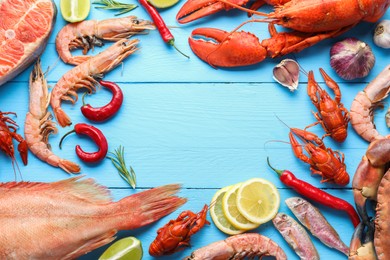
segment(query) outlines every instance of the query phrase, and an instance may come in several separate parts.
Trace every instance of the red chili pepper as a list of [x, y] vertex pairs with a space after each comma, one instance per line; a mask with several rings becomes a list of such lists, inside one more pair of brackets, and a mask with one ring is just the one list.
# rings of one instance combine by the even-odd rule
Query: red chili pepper
[[355, 228], [360, 223], [360, 219], [356, 211], [353, 206], [346, 201], [342, 199], [336, 197], [304, 181], [297, 179], [295, 175], [291, 172], [286, 170], [279, 170], [274, 168], [270, 165], [269, 158], [267, 158], [268, 165], [279, 175], [281, 181], [288, 186], [292, 188], [297, 192], [302, 195], [308, 198], [321, 204], [337, 210], [345, 211], [349, 216]]
[[79, 135], [86, 135], [90, 137], [96, 143], [99, 148], [98, 152], [93, 152], [91, 153], [83, 151], [81, 147], [78, 144], [75, 148], [76, 153], [80, 159], [86, 162], [98, 162], [105, 158], [108, 150], [108, 144], [106, 139], [102, 132], [94, 126], [82, 123], [74, 125], [74, 129], [64, 135], [61, 139], [59, 144], [60, 150], [62, 143], [63, 139], [68, 135], [74, 132]]
[[157, 28], [161, 36], [164, 41], [165, 42], [172, 46], [180, 53], [184, 56], [188, 58], [189, 58], [189, 56], [180, 51], [175, 45], [174, 42], [175, 41], [174, 37], [170, 31], [159, 13], [155, 7], [150, 4], [147, 0], [139, 0], [140, 3], [145, 9], [149, 14]]
[[123, 93], [119, 86], [112, 82], [102, 80], [98, 82], [104, 87], [105, 87], [111, 91], [113, 95], [111, 100], [106, 106], [100, 107], [95, 108], [89, 105], [84, 103], [84, 99], [85, 93], [82, 98], [83, 104], [82, 108], [81, 106], [81, 111], [84, 116], [90, 120], [98, 122], [104, 121], [112, 117], [120, 108], [123, 102]]

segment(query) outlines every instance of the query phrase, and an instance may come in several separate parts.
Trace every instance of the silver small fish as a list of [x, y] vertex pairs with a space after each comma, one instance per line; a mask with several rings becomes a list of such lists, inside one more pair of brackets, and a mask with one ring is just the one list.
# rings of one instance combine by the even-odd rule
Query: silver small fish
[[317, 237], [321, 242], [330, 247], [340, 251], [348, 256], [349, 252], [349, 248], [341, 240], [338, 234], [316, 207], [315, 207], [307, 201], [299, 197], [293, 197], [284, 201], [290, 209], [300, 222], [311, 232], [313, 236]]
[[282, 213], [278, 213], [272, 221], [275, 227], [280, 233], [286, 241], [293, 249], [299, 257], [303, 260], [319, 260], [320, 258], [317, 251], [308, 234], [304, 228], [296, 221], [291, 217], [286, 214]]

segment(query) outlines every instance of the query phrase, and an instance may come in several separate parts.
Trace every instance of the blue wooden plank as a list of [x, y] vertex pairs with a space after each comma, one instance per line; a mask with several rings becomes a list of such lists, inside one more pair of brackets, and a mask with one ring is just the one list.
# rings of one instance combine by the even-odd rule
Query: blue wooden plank
[[[124, 106], [117, 115], [107, 123], [96, 124], [106, 135], [109, 141], [110, 151], [124, 143], [132, 165], [140, 175], [139, 181], [142, 186], [158, 186], [161, 176], [165, 176], [170, 181], [184, 181], [185, 185], [200, 187], [219, 187], [220, 176], [240, 177], [239, 170], [245, 178], [269, 170], [265, 164], [266, 155], [277, 160], [282, 156], [284, 160], [280, 167], [290, 166], [304, 173], [304, 179], [325, 187], [330, 184], [319, 184], [319, 178], [310, 177], [308, 166], [295, 158], [288, 143], [289, 129], [275, 117], [278, 116], [286, 123], [294, 127], [303, 128], [315, 121], [310, 110], [314, 108], [305, 92], [305, 86], [301, 85], [295, 94], [275, 84], [191, 84], [191, 86], [179, 84], [120, 84], [125, 94]], [[75, 144], [81, 144], [88, 152], [96, 149], [95, 145], [86, 138], [80, 138], [75, 135], [65, 138], [62, 151], [58, 146], [59, 140], [70, 128], [59, 128], [59, 133], [50, 138], [53, 151], [62, 157], [81, 163], [83, 173], [91, 174], [109, 186], [123, 185], [109, 161], [105, 161], [99, 165], [89, 165], [80, 161], [74, 151]], [[0, 95], [8, 97], [1, 104], [10, 110], [18, 113], [16, 120], [20, 125], [20, 133], [23, 133], [24, 116], [27, 112], [28, 93], [18, 89], [27, 88], [26, 83], [12, 83], [0, 89]], [[356, 135], [350, 126], [348, 139], [341, 145], [327, 138], [324, 142], [330, 147], [345, 153], [347, 169], [352, 176], [367, 146], [366, 142]], [[44, 165], [31, 154], [29, 167], [22, 167], [22, 174], [38, 180], [46, 175], [44, 170], [41, 177], [34, 172], [42, 167], [54, 173], [50, 180], [55, 180], [67, 175], [59, 169]], [[65, 111], [69, 113], [74, 123], [81, 122], [91, 123], [83, 117], [79, 109], [82, 101], [78, 101], [75, 105], [63, 104]], [[111, 98], [108, 91], [102, 90], [85, 100], [96, 106], [104, 105]], [[345, 104], [348, 108], [357, 89], [341, 85], [344, 95]], [[8, 173], [3, 177], [10, 181], [13, 177], [11, 163], [4, 155], [0, 158]], [[195, 176], [201, 171], [215, 176], [205, 183], [202, 179], [188, 180], [186, 175]], [[383, 133], [387, 132], [381, 117], [377, 114], [378, 128]], [[316, 126], [311, 129], [320, 136], [325, 133], [320, 127]]]

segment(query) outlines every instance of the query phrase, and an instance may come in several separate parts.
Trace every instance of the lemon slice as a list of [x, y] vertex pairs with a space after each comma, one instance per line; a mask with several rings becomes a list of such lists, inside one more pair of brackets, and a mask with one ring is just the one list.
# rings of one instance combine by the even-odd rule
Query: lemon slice
[[217, 191], [215, 195], [213, 197], [210, 206], [211, 204], [210, 209], [209, 211], [212, 219], [217, 228], [223, 232], [230, 235], [234, 235], [239, 234], [244, 232], [246, 230], [241, 230], [234, 227], [227, 219], [224, 214], [222, 206], [222, 200], [227, 190], [229, 190], [232, 186], [228, 186]]
[[148, 0], [148, 2], [152, 5], [157, 8], [167, 8], [172, 6], [179, 2], [179, 0]]
[[261, 224], [267, 222], [273, 218], [277, 214], [280, 204], [280, 196], [278, 191], [274, 184], [268, 181], [261, 178], [254, 178], [246, 181], [242, 183], [237, 192], [237, 207], [239, 211], [245, 218], [254, 223]]
[[222, 200], [222, 205], [225, 216], [232, 225], [238, 229], [247, 230], [258, 228], [259, 224], [254, 223], [245, 218], [238, 210], [236, 200], [237, 202], [237, 192], [239, 188], [241, 185], [241, 183], [237, 183], [239, 184], [234, 185], [228, 190], [226, 192]]
[[89, 14], [90, 10], [90, 0], [61, 0], [60, 3], [61, 14], [65, 20], [72, 23], [81, 21], [86, 19]]
[[108, 248], [106, 250], [99, 258], [99, 260], [138, 260], [142, 259], [143, 253], [141, 242], [137, 238], [133, 237], [127, 237], [117, 241], [114, 243]]

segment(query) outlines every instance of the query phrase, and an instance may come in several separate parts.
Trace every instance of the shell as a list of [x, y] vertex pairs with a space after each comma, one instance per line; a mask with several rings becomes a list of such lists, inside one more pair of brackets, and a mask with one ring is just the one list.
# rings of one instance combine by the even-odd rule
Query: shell
[[390, 224], [389, 220], [390, 214], [390, 202], [389, 198], [390, 194], [390, 171], [388, 171], [382, 179], [378, 191], [378, 203], [376, 209], [375, 229], [374, 244], [378, 259], [381, 260], [390, 259]]

